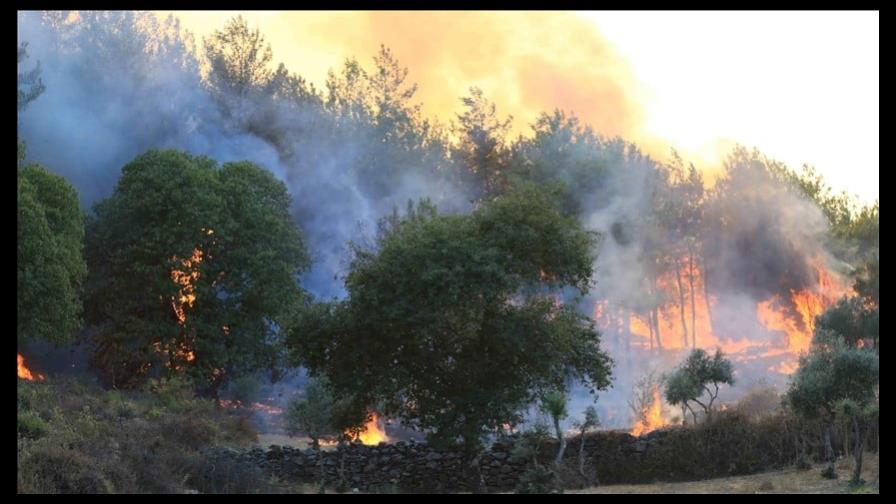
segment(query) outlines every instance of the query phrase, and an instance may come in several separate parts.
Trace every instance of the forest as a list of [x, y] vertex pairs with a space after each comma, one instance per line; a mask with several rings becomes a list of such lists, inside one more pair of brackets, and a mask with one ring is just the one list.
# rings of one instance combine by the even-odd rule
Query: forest
[[[837, 460], [852, 460], [843, 476], [852, 491], [879, 491], [879, 482], [863, 480], [863, 455], [879, 452], [879, 201], [869, 204], [831, 187], [813, 166], [789, 167], [754, 148], [736, 146], [712, 178], [673, 151], [660, 160], [623, 138], [604, 136], [568, 110], [546, 110], [515, 139], [506, 117], [480, 88], [457, 89], [459, 114], [437, 118], [423, 114], [407, 69], [386, 45], [330, 71], [322, 90], [278, 61], [263, 33], [238, 15], [200, 41], [171, 17], [142, 12], [19, 12], [17, 154], [18, 493], [290, 493], [350, 490], [355, 484], [325, 469], [326, 453], [346, 453], [352, 446], [420, 440], [436, 450], [457, 451], [463, 474], [453, 491], [495, 491], [482, 458], [499, 443], [511, 443], [514, 476], [509, 491], [545, 493], [606, 483], [600, 449], [586, 448], [588, 435], [667, 436], [667, 444], [728, 451], [733, 463], [695, 470], [672, 480], [702, 479], [817, 463], [824, 477], [838, 478]], [[315, 471], [294, 481], [238, 459], [212, 464], [212, 453], [242, 451], [274, 431], [307, 440]], [[745, 439], [780, 439], [781, 454], [749, 462], [726, 444]], [[395, 476], [392, 491], [419, 491]]]

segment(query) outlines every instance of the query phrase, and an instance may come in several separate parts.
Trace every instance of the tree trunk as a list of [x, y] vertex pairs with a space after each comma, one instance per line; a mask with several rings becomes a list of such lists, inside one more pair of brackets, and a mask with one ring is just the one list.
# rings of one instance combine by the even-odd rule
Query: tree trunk
[[827, 467], [825, 471], [827, 477], [836, 478], [836, 473], [834, 467], [834, 458], [831, 440], [831, 427], [829, 422], [826, 422], [824, 430], [825, 451], [825, 455], [827, 463]]
[[566, 441], [563, 435], [560, 425], [559, 418], [554, 417], [554, 423], [556, 434], [558, 438], [559, 442], [559, 449], [555, 461], [555, 465], [558, 469], [562, 463], [562, 459], [566, 448]]
[[578, 458], [578, 465], [579, 473], [583, 479], [584, 483], [590, 486], [594, 486], [599, 485], [599, 481], [596, 474], [595, 475], [592, 482], [592, 478], [585, 474], [584, 466], [585, 464], [585, 456], [584, 451], [586, 430], [582, 430], [580, 434], [580, 442]]
[[677, 261], [676, 260], [675, 268], [679, 299], [680, 317], [683, 330], [683, 338], [684, 348], [688, 348], [688, 327], [686, 321], [685, 305], [683, 284], [681, 278], [680, 269]]
[[689, 251], [689, 287], [691, 306], [691, 339], [693, 346], [692, 348], [696, 349], [697, 345], [696, 336], [696, 311], [695, 302], [696, 293], [694, 287], [694, 270], [693, 251]]
[[849, 457], [849, 430], [850, 430], [848, 426], [844, 426], [844, 455], [845, 457]]
[[317, 462], [319, 474], [319, 493], [325, 493], [326, 481], [325, 471], [323, 461], [323, 459], [318, 440], [314, 439], [312, 444], [316, 454], [317, 458]]
[[705, 303], [706, 305], [708, 320], [710, 332], [715, 336], [717, 336], [714, 328], [710, 298], [708, 290], [708, 276], [705, 265], [706, 264], [705, 259], [702, 262], [704, 266], [702, 278]]
[[654, 329], [654, 334], [656, 338], [657, 349], [661, 351], [663, 350], [659, 325], [659, 317], [658, 310], [657, 306], [651, 310], [653, 319]]
[[[487, 493], [487, 487], [481, 471], [480, 462], [480, 458], [484, 452], [482, 447], [471, 443], [465, 439], [465, 451], [466, 455], [465, 459], [469, 462], [466, 466], [468, 475], [472, 493]], [[477, 439], [474, 443], [478, 443]]]
[[863, 429], [861, 423], [855, 418], [853, 418], [853, 423], [855, 430], [855, 437], [854, 456], [855, 462], [853, 474], [851, 482], [858, 485], [861, 481], [861, 472], [863, 457], [865, 437], [867, 429]]
[[631, 342], [632, 335], [630, 325], [630, 313], [627, 308], [622, 308], [622, 329], [625, 340], [625, 350], [627, 359], [630, 356]]

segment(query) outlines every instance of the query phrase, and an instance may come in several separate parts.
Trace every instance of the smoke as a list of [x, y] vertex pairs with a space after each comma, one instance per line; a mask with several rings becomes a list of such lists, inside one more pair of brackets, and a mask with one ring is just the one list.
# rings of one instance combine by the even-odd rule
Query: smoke
[[[287, 184], [294, 201], [293, 212], [302, 229], [314, 261], [302, 284], [313, 294], [323, 298], [344, 296], [341, 279], [346, 267], [346, 243], [361, 233], [373, 234], [377, 221], [395, 206], [403, 207], [409, 199], [431, 197], [443, 211], [459, 211], [469, 206], [469, 199], [460, 188], [447, 185], [434, 166], [425, 166], [423, 155], [403, 155], [400, 146], [384, 142], [373, 128], [360, 122], [336, 125], [333, 118], [312, 103], [277, 107], [249, 104], [248, 108], [260, 110], [254, 124], [241, 123], [225, 116], [202, 83], [192, 38], [182, 33], [175, 19], [159, 20], [152, 14], [133, 12], [62, 14], [19, 13], [18, 42], [28, 41], [29, 58], [25, 64], [40, 61], [46, 91], [19, 116], [19, 136], [25, 140], [29, 161], [38, 162], [66, 177], [78, 190], [84, 207], [110, 195], [125, 163], [150, 148], [179, 148], [223, 162], [248, 159], [268, 169]], [[249, 134], [247, 126], [261, 131]]]
[[[24, 12], [18, 18], [18, 42], [29, 42], [27, 66], [40, 60], [46, 91], [19, 115], [18, 135], [26, 141], [29, 159], [65, 176], [78, 190], [85, 208], [111, 194], [124, 164], [149, 148], [179, 148], [223, 162], [248, 159], [266, 168], [286, 183], [293, 198], [293, 212], [312, 255], [313, 265], [301, 284], [319, 299], [345, 296], [342, 278], [347, 269], [347, 242], [373, 235], [378, 220], [411, 199], [429, 197], [445, 212], [466, 212], [471, 207], [469, 191], [451, 179], [444, 145], [431, 139], [390, 138], [371, 118], [336, 114], [316, 102], [248, 103], [249, 117], [237, 120], [225, 114], [203, 83], [193, 41], [175, 22], [144, 13], [87, 13], [71, 17]], [[660, 206], [673, 181], [669, 170], [620, 140], [610, 140], [580, 129], [575, 144], [562, 150], [565, 157], [544, 167], [550, 178], [567, 181], [584, 225], [602, 235], [595, 262], [596, 284], [581, 307], [591, 317], [600, 304], [606, 316], [597, 320], [605, 343], [616, 362], [614, 386], [596, 402], [606, 427], [631, 426], [626, 406], [634, 383], [648, 370], [668, 371], [682, 359], [687, 349], [662, 337], [673, 352], [648, 352], [646, 335], [632, 334], [631, 317], [645, 318], [651, 305], [666, 308], [657, 323], [664, 331], [678, 323], [674, 283], [656, 288], [657, 267], [666, 252], [683, 253], [682, 238], [651, 219], [665, 215]], [[818, 290], [817, 260], [831, 271], [824, 246], [825, 221], [816, 206], [783, 187], [765, 161], [742, 151], [730, 159], [726, 172], [707, 199], [694, 252], [710, 299], [696, 304], [712, 305], [712, 334], [701, 318], [697, 336], [700, 346], [739, 344], [735, 367], [741, 384], [769, 377], [783, 384], [784, 374], [769, 372], [770, 362], [760, 353], [787, 345], [781, 333], [769, 330], [756, 317], [757, 304], [778, 295], [791, 317], [798, 310], [789, 302], [791, 291]], [[461, 93], [470, 82], [489, 90], [488, 71], [514, 72], [516, 87], [492, 90], [493, 95], [517, 104], [566, 107], [587, 111], [583, 119], [610, 134], [630, 132], [640, 113], [618, 84], [616, 67], [593, 64], [594, 53], [613, 62], [603, 42], [580, 22], [552, 15], [547, 21], [519, 13], [504, 17], [425, 13], [427, 23], [400, 13], [369, 13], [356, 20], [362, 27], [349, 42], [373, 49], [382, 39], [395, 48], [423, 84], [449, 74]], [[570, 422], [578, 419], [592, 398], [577, 384], [571, 384]], [[264, 392], [279, 405], [304, 379], [302, 374]], [[444, 55], [447, 46], [487, 56], [456, 60]], [[597, 174], [587, 183], [581, 183], [582, 168]], [[603, 107], [579, 106], [598, 95]], [[468, 34], [493, 32], [494, 36], [482, 40]], [[528, 153], [531, 160], [544, 146], [534, 145]], [[562, 70], [572, 65], [583, 71], [574, 73]], [[543, 40], [550, 41], [545, 48], [532, 49]]]

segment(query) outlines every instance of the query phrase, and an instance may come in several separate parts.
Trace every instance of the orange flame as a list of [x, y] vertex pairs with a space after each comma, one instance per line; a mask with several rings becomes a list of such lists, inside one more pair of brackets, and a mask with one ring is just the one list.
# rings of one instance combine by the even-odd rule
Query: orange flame
[[[170, 274], [172, 280], [181, 287], [178, 291], [177, 295], [171, 298], [172, 307], [180, 325], [184, 325], [186, 321], [184, 306], [192, 308], [196, 300], [195, 289], [195, 281], [199, 279], [200, 273], [197, 266], [202, 262], [203, 257], [203, 253], [200, 249], [196, 248], [190, 258], [179, 260], [186, 270], [173, 269]], [[177, 261], [177, 257], [173, 256], [171, 261]]]
[[25, 365], [23, 354], [17, 354], [18, 370], [18, 378], [23, 379], [27, 381], [42, 381], [46, 378], [44, 376], [38, 373], [34, 373]]
[[[839, 278], [836, 273], [828, 271], [822, 258], [817, 258], [812, 261], [816, 274], [816, 285], [809, 289], [789, 292], [789, 296], [776, 295], [756, 304], [756, 315], [758, 322], [769, 331], [783, 333], [783, 337], [777, 341], [744, 338], [739, 340], [723, 339], [712, 332], [711, 317], [716, 301], [712, 296], [706, 298], [701, 269], [697, 264], [691, 264], [685, 255], [675, 263], [679, 271], [667, 272], [656, 281], [656, 288], [664, 294], [667, 304], [658, 308], [657, 324], [663, 349], [670, 350], [686, 349], [685, 342], [698, 348], [709, 349], [718, 348], [740, 360], [762, 357], [784, 356], [784, 360], [769, 370], [789, 375], [796, 369], [799, 354], [809, 348], [814, 330], [814, 319], [843, 295], [854, 294], [845, 281]], [[645, 349], [653, 346], [654, 339], [647, 314], [630, 314], [628, 328], [634, 338], [631, 345]], [[609, 308], [607, 303], [602, 301], [595, 306], [595, 319], [599, 324]], [[766, 348], [762, 354], [749, 351], [757, 348]]]
[[359, 433], [356, 439], [361, 441], [365, 445], [376, 445], [382, 442], [388, 442], [389, 438], [379, 424], [379, 415], [375, 412], [374, 412], [371, 419], [366, 423], [364, 430]]
[[662, 404], [659, 387], [655, 387], [653, 393], [653, 399], [651, 403], [643, 412], [642, 417], [629, 433], [634, 436], [639, 436], [660, 428], [666, 425], [662, 412]]

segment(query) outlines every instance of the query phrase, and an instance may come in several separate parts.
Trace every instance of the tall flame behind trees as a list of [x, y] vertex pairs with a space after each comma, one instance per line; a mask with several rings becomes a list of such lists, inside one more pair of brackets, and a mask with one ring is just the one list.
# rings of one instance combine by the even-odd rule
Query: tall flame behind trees
[[[855, 295], [844, 279], [826, 269], [821, 259], [812, 260], [816, 281], [815, 287], [799, 290], [791, 290], [788, 297], [778, 293], [756, 304], [756, 320], [770, 333], [783, 335], [778, 339], [752, 340], [747, 338], [731, 339], [720, 337], [712, 326], [711, 309], [716, 300], [707, 297], [700, 268], [691, 268], [686, 258], [678, 262], [680, 271], [668, 272], [656, 279], [659, 292], [667, 293], [666, 302], [658, 307], [656, 321], [653, 316], [633, 313], [629, 316], [628, 330], [633, 337], [632, 345], [639, 348], [676, 350], [687, 349], [688, 342], [695, 348], [711, 349], [721, 348], [724, 353], [734, 356], [754, 347], [766, 347], [765, 356], [787, 354], [787, 359], [775, 370], [788, 374], [794, 370], [800, 353], [809, 349], [814, 329], [814, 319], [844, 295]], [[605, 301], [595, 305], [595, 320], [608, 324]], [[682, 277], [685, 281], [676, 281], [676, 276]]]

